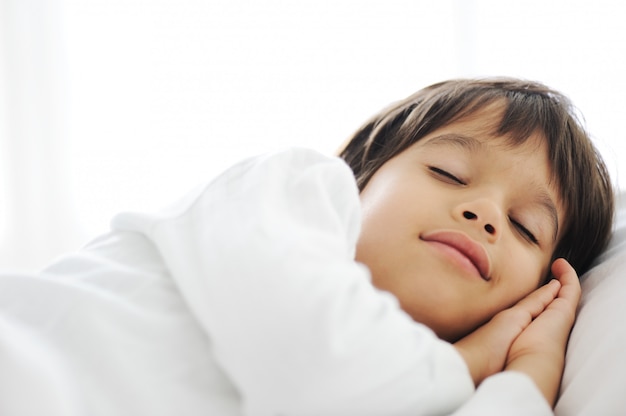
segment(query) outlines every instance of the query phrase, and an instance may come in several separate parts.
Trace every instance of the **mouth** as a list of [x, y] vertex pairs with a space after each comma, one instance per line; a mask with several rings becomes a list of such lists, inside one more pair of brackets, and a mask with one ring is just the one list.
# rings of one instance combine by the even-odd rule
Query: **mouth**
[[421, 240], [432, 243], [440, 244], [444, 245], [446, 249], [454, 250], [455, 254], [459, 254], [470, 262], [484, 281], [489, 281], [491, 274], [491, 267], [488, 255], [484, 247], [463, 233], [455, 231], [450, 231], [446, 230], [429, 233], [420, 236]]

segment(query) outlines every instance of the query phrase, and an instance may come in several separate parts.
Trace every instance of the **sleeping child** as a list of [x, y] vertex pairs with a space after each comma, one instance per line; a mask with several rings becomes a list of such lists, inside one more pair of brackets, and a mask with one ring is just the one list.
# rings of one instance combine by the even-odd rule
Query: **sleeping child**
[[113, 218], [112, 230], [77, 252], [63, 257], [37, 275], [5, 275], [0, 278], [0, 363], [9, 370], [0, 372], [0, 414], [95, 415], [449, 415], [549, 415], [557, 397], [568, 336], [573, 325], [580, 293], [579, 278], [608, 243], [614, 210], [612, 187], [604, 164], [564, 96], [540, 84], [516, 79], [449, 80], [426, 88], [376, 114], [346, 142], [336, 158], [305, 149], [289, 149], [243, 161], [167, 209], [153, 214], [124, 213]]

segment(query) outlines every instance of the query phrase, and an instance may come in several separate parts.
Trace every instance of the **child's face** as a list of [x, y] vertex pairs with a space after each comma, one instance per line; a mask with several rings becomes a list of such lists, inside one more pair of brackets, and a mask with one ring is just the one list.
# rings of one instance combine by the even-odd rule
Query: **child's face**
[[500, 311], [510, 306], [538, 287], [549, 270], [551, 257], [559, 238], [565, 213], [553, 182], [545, 143], [542, 134], [536, 134], [523, 144], [513, 148], [504, 138], [493, 137], [489, 132], [500, 121], [501, 107], [492, 105], [469, 117], [438, 129], [387, 162], [374, 174], [361, 193], [363, 216], [362, 233], [358, 241], [356, 259], [371, 268], [374, 286], [392, 293], [398, 298], [403, 309], [417, 321], [429, 325], [441, 338], [453, 341], [470, 332]]

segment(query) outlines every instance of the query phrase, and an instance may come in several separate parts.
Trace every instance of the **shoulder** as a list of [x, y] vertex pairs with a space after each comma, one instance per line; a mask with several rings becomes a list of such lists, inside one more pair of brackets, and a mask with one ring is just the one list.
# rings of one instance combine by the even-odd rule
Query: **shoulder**
[[[171, 205], [148, 215], [142, 214], [123, 213], [116, 216], [112, 222], [115, 229], [135, 229], [140, 222], [143, 228], [174, 219], [192, 218], [196, 221], [204, 218], [215, 222], [217, 218], [227, 217], [230, 221], [236, 215], [261, 218], [261, 214], [273, 213], [272, 218], [282, 213], [284, 217], [307, 216], [309, 220], [319, 217], [323, 212], [333, 211], [349, 222], [358, 223], [360, 209], [359, 193], [353, 173], [347, 164], [340, 157], [326, 155], [316, 150], [294, 147], [259, 155], [245, 159], [235, 164], [216, 177], [202, 184]], [[202, 213], [202, 215], [190, 215], [193, 211]]]
[[246, 159], [234, 165], [230, 169], [226, 170], [222, 176], [231, 177], [236, 177], [251, 171], [258, 173], [265, 172], [268, 176], [273, 174], [280, 175], [286, 173], [296, 173], [301, 172], [310, 174], [314, 171], [321, 175], [328, 173], [340, 175], [353, 180], [353, 176], [351, 171], [347, 164], [340, 157], [326, 155], [316, 150], [307, 148], [291, 147]]
[[197, 203], [201, 200], [221, 201], [248, 200], [265, 203], [274, 203], [285, 198], [292, 200], [300, 198], [311, 199], [322, 194], [337, 200], [342, 203], [358, 204], [358, 188], [352, 172], [348, 165], [339, 157], [329, 156], [315, 150], [304, 148], [288, 148], [245, 159], [235, 164], [213, 179], [203, 184], [185, 198], [187, 204], [177, 204], [179, 209]]

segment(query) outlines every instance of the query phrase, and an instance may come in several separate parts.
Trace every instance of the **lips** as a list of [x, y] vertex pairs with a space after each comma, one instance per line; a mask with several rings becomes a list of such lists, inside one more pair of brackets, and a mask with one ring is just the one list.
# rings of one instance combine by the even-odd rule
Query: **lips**
[[478, 271], [481, 277], [485, 280], [490, 280], [491, 271], [489, 257], [484, 247], [463, 233], [454, 231], [439, 231], [426, 234], [420, 237], [423, 241], [443, 244], [457, 251], [471, 262]]

